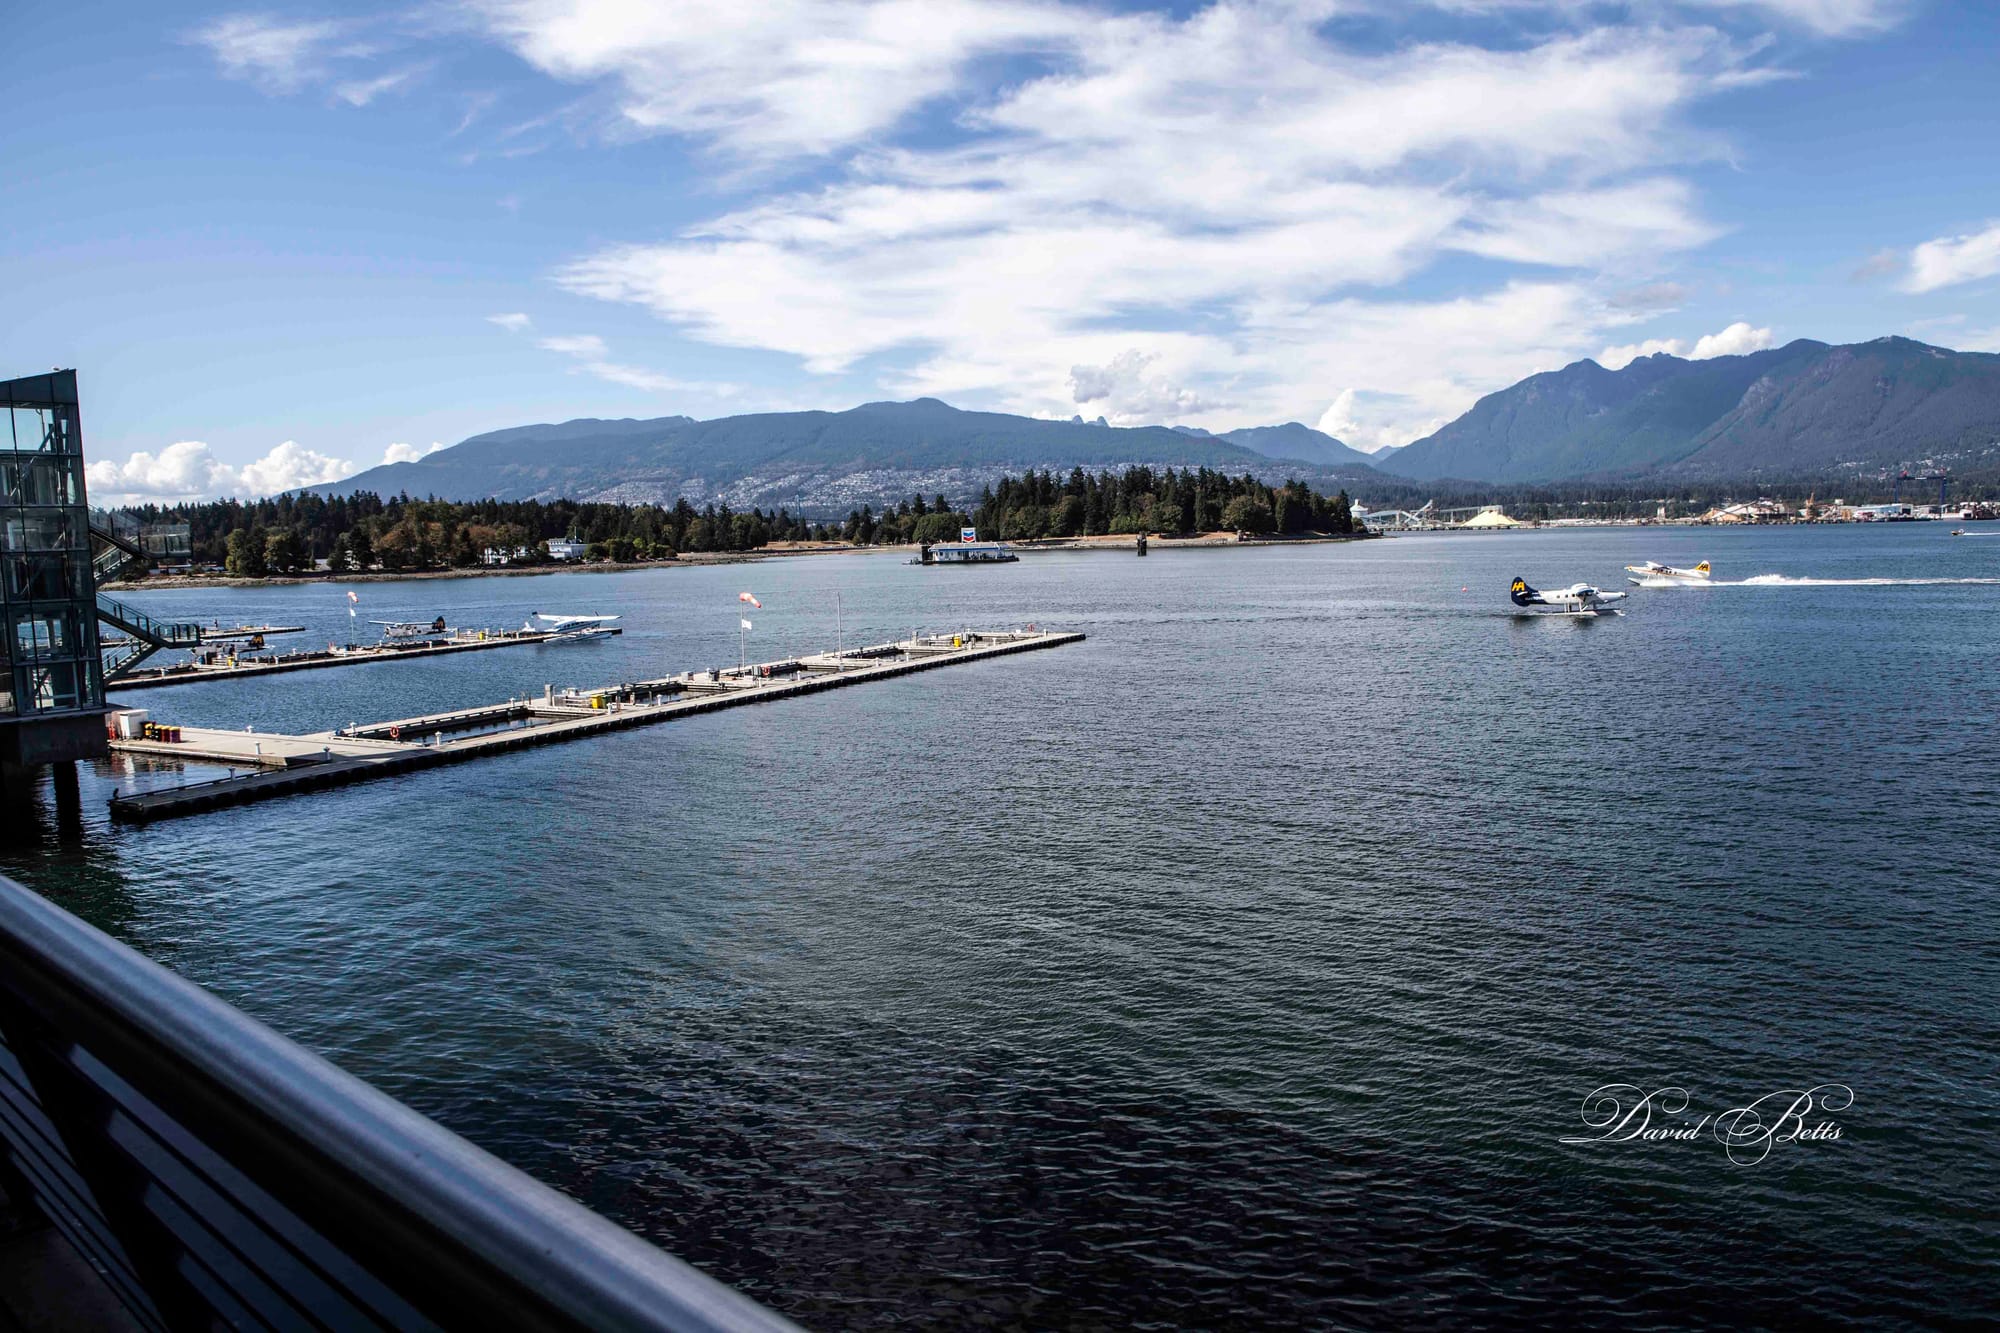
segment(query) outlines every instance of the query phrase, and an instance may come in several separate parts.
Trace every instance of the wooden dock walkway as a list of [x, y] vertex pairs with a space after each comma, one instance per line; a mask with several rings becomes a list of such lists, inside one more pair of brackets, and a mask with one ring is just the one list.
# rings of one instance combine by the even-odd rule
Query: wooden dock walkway
[[[492, 633], [488, 637], [419, 641], [407, 645], [390, 643], [335, 650], [316, 650], [264, 659], [239, 659], [239, 665], [186, 665], [135, 670], [129, 675], [105, 682], [106, 691], [126, 690], [220, 680], [232, 680], [297, 671], [384, 662], [543, 643], [557, 637], [553, 632], [511, 630]], [[610, 634], [622, 633], [618, 627], [611, 627]]]
[[[209, 747], [217, 735], [247, 739], [259, 746], [271, 741], [293, 741], [285, 765], [211, 781], [114, 796], [109, 811], [116, 821], [144, 822], [335, 786], [746, 705], [894, 678], [912, 673], [1084, 641], [1083, 633], [1029, 630], [939, 636], [781, 662], [754, 664], [745, 672], [697, 673], [520, 700], [297, 737], [183, 730]], [[172, 743], [112, 741], [114, 751], [215, 760]]]

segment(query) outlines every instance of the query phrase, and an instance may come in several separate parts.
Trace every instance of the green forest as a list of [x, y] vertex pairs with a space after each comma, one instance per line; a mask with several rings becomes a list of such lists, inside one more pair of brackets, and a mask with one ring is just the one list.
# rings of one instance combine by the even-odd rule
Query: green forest
[[567, 539], [586, 543], [586, 559], [624, 562], [669, 559], [683, 553], [751, 551], [775, 542], [832, 541], [878, 545], [954, 541], [964, 526], [978, 526], [983, 537], [1016, 540], [1143, 532], [1165, 534], [1222, 529], [1262, 534], [1349, 534], [1355, 527], [1346, 492], [1329, 497], [1295, 481], [1273, 488], [1248, 475], [1137, 467], [1119, 474], [1073, 470], [1066, 478], [1046, 471], [1005, 478], [968, 503], [916, 496], [878, 513], [866, 505], [841, 520], [810, 523], [785, 511], [735, 510], [723, 503], [697, 508], [684, 499], [671, 506], [528, 501], [453, 502], [401, 496], [288, 494], [256, 501], [221, 500], [127, 509], [141, 524], [188, 524], [191, 562], [248, 578], [313, 571], [322, 559], [334, 572], [397, 572], [481, 565], [492, 550], [514, 565], [548, 561], [547, 541]]

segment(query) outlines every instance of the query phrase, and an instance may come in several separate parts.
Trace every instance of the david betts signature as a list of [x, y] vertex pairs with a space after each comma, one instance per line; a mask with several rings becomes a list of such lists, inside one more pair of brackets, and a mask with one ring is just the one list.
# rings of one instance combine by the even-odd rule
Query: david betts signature
[[1839, 1140], [1842, 1128], [1828, 1113], [1850, 1109], [1855, 1098], [1851, 1088], [1842, 1084], [1823, 1084], [1804, 1089], [1782, 1089], [1720, 1114], [1710, 1113], [1688, 1120], [1692, 1097], [1684, 1087], [1667, 1087], [1648, 1092], [1635, 1085], [1613, 1084], [1599, 1087], [1584, 1099], [1580, 1116], [1591, 1134], [1561, 1137], [1563, 1144], [1697, 1141], [1709, 1135], [1722, 1145], [1730, 1163], [1747, 1166], [1765, 1161], [1776, 1145]]

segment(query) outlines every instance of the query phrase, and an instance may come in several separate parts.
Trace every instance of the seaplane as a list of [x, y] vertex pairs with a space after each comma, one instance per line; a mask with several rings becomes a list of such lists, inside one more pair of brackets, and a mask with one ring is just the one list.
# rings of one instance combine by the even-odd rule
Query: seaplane
[[[545, 642], [562, 643], [615, 635], [622, 632], [608, 623], [620, 618], [615, 615], [552, 615], [544, 613], [533, 613], [530, 620], [523, 624], [523, 632], [546, 633], [552, 636]], [[537, 626], [536, 621], [544, 622]]]
[[383, 627], [384, 640], [399, 641], [423, 639], [447, 633], [447, 625], [444, 617], [439, 616], [430, 622], [402, 622], [375, 620], [369, 623]]
[[1691, 569], [1683, 569], [1664, 565], [1656, 562], [1647, 561], [1639, 564], [1625, 566], [1628, 573], [1639, 576], [1627, 580], [1635, 586], [1646, 586], [1648, 582], [1658, 580], [1672, 583], [1705, 584], [1710, 579], [1711, 567], [1708, 561], [1701, 561]]
[[1511, 600], [1519, 607], [1526, 609], [1541, 607], [1551, 608], [1546, 614], [1593, 617], [1621, 614], [1610, 604], [1627, 598], [1626, 592], [1604, 592], [1592, 585], [1579, 583], [1564, 589], [1542, 592], [1531, 587], [1521, 577], [1515, 576], [1510, 587]]

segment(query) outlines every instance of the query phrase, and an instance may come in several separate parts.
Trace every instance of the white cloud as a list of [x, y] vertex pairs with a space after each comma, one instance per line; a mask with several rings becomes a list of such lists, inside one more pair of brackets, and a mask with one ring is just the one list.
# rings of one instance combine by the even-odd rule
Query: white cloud
[[236, 488], [236, 472], [215, 458], [205, 442], [183, 441], [170, 444], [156, 455], [148, 451], [136, 451], [122, 464], [107, 459], [90, 462], [87, 466], [87, 486], [98, 503], [110, 502], [119, 497], [192, 497], [229, 493]]
[[[1658, 0], [1650, 8], [1669, 11], [1676, 4], [1717, 14], [1735, 12], [1755, 21], [1774, 19], [1788, 25], [1808, 29], [1821, 35], [1854, 37], [1885, 30], [1898, 24], [1909, 8], [1908, 0]], [[1430, 7], [1450, 12], [1479, 14], [1512, 11], [1536, 11], [1559, 16], [1571, 16], [1588, 8], [1587, 0], [1428, 0]]]
[[1725, 356], [1747, 354], [1774, 346], [1776, 341], [1772, 328], [1755, 328], [1747, 322], [1738, 321], [1715, 333], [1700, 336], [1690, 348], [1684, 340], [1676, 338], [1652, 339], [1637, 343], [1607, 347], [1595, 358], [1607, 369], [1620, 369], [1638, 358], [1660, 353], [1696, 360]]
[[577, 368], [609, 383], [655, 393], [671, 392], [697, 394], [721, 398], [731, 397], [740, 391], [741, 385], [704, 381], [690, 381], [610, 360], [608, 344], [599, 336], [593, 334], [551, 336], [537, 341], [540, 348], [575, 358], [580, 364]]
[[1267, 405], [1249, 420], [1282, 420], [1274, 402], [1295, 400], [1290, 386], [1370, 385], [1350, 401], [1346, 432], [1328, 431], [1367, 451], [1420, 438], [1459, 414], [1482, 394], [1581, 355], [1578, 341], [1602, 315], [1602, 301], [1582, 282], [1514, 282], [1482, 295], [1435, 301], [1345, 299], [1324, 303], [1280, 301], [1254, 311], [1248, 323], [1239, 372], [1269, 376], [1261, 394]]
[[606, 343], [600, 336], [587, 334], [547, 337], [539, 340], [537, 344], [541, 349], [578, 357], [604, 357], [608, 351]]
[[1886, 30], [1900, 21], [1908, 7], [1906, 0], [1684, 0], [1685, 3], [1716, 9], [1733, 8], [1761, 11], [1782, 20], [1831, 36], [1854, 36]]
[[416, 65], [392, 71], [372, 78], [345, 81], [335, 85], [333, 91], [336, 97], [354, 107], [365, 107], [383, 93], [405, 89], [428, 70], [427, 65]]
[[1452, 248], [1519, 263], [1559, 266], [1598, 267], [1624, 257], [1694, 248], [1714, 238], [1719, 231], [1696, 218], [1691, 187], [1679, 180], [1654, 179], [1597, 190], [1552, 192], [1521, 200], [1498, 202], [1482, 210], [1447, 242]]
[[[644, 306], [704, 342], [789, 353], [818, 375], [884, 356], [884, 389], [965, 398], [1044, 415], [1069, 415], [1079, 389], [1114, 384], [1099, 401], [1109, 417], [1220, 426], [1303, 417], [1325, 402], [1328, 382], [1286, 368], [1324, 365], [1352, 342], [1333, 316], [1402, 311], [1422, 325], [1493, 304], [1534, 323], [1535, 294], [1561, 293], [1569, 325], [1535, 332], [1542, 351], [1572, 360], [1633, 316], [1592, 290], [1622, 288], [1717, 234], [1671, 166], [1715, 151], [1682, 121], [1684, 107], [1743, 73], [1745, 56], [1711, 28], [1567, 32], [1516, 50], [1424, 42], [1361, 55], [1325, 39], [1322, 6], [1220, 2], [1182, 18], [1061, 6], [951, 0], [935, 33], [897, 0], [818, 8], [806, 19], [784, 4], [724, 19], [711, 45], [663, 16], [633, 16], [603, 0], [512, 0], [484, 9], [528, 59], [567, 78], [610, 78], [630, 124], [682, 134], [753, 165], [781, 153], [831, 156], [829, 184], [766, 197], [662, 242], [609, 247], [565, 265], [556, 278], [571, 292]], [[1443, 355], [1357, 355], [1395, 378], [1372, 378], [1335, 363], [1330, 383], [1355, 385], [1384, 444], [1461, 411], [1504, 370], [1545, 368], [1499, 347], [1467, 347], [1465, 369], [1440, 372]], [[1557, 283], [1491, 281], [1457, 302], [1372, 301], [1451, 252], [1576, 274]], [[961, 132], [929, 147], [885, 147], [886, 132], [941, 85], [955, 96]], [[962, 76], [967, 53], [1004, 51], [1028, 62], [1022, 75], [983, 94]], [[827, 88], [870, 83], [862, 105], [818, 116]], [[882, 70], [923, 72], [894, 89]], [[751, 57], [767, 39], [780, 47], [767, 65]]]
[[251, 81], [269, 93], [290, 93], [321, 76], [326, 46], [342, 31], [340, 24], [323, 21], [287, 21], [264, 15], [241, 14], [221, 18], [194, 32], [193, 40], [209, 48], [225, 75]]
[[1691, 359], [1707, 359], [1721, 356], [1742, 355], [1772, 347], [1776, 342], [1772, 328], [1755, 328], [1746, 322], [1738, 321], [1718, 332], [1700, 337], [1689, 355]]
[[983, 56], [1066, 48], [1101, 20], [1084, 9], [1030, 0], [878, 0], [833, 4], [788, 0], [722, 5], [696, 0], [472, 0], [469, 7], [520, 56], [546, 73], [570, 81], [610, 79], [620, 87], [619, 113], [632, 129], [698, 134], [743, 157], [760, 159], [822, 152], [887, 130], [920, 105], [954, 91], [961, 70]]
[[261, 458], [243, 467], [238, 475], [239, 489], [252, 496], [265, 496], [305, 486], [337, 481], [358, 471], [354, 463], [305, 449], [294, 441], [285, 441]]
[[1128, 347], [1103, 365], [1073, 365], [1069, 377], [1072, 401], [1078, 405], [1093, 404], [1114, 424], [1146, 423], [1210, 412], [1221, 406], [1180, 385], [1164, 374], [1147, 374], [1148, 368], [1159, 360], [1160, 354]]
[[532, 321], [526, 313], [511, 312], [488, 316], [488, 321], [511, 333], [518, 334], [526, 331], [532, 327]]
[[1909, 271], [1901, 286], [1906, 292], [1923, 293], [2000, 274], [2000, 223], [1995, 223], [1978, 233], [1933, 239], [1914, 247], [1909, 256]]
[[447, 447], [440, 442], [432, 442], [426, 449], [407, 443], [391, 443], [387, 447], [382, 461], [384, 465], [402, 462], [413, 462]]
[[222, 496], [261, 497], [305, 486], [341, 480], [358, 470], [355, 464], [304, 448], [294, 441], [284, 441], [262, 457], [238, 469], [217, 459], [206, 442], [186, 441], [172, 443], [156, 454], [137, 450], [124, 463], [102, 460], [88, 464], [87, 483], [95, 503], [108, 504], [182, 500]]
[[[224, 76], [245, 80], [271, 95], [293, 94], [309, 87], [324, 87], [334, 101], [356, 108], [368, 106], [383, 94], [407, 89], [433, 68], [433, 61], [421, 60], [379, 72], [367, 71], [367, 65], [387, 48], [378, 41], [382, 25], [365, 19], [321, 20], [291, 20], [267, 14], [247, 13], [224, 16], [190, 33], [187, 40], [209, 49]], [[388, 46], [403, 44], [392, 36]], [[376, 36], [366, 35], [372, 25]]]
[[687, 393], [726, 397], [734, 395], [739, 388], [735, 385], [686, 380], [626, 364], [604, 360], [592, 360], [584, 363], [582, 369], [606, 382], [654, 393]]
[[1444, 418], [1436, 418], [1414, 432], [1396, 421], [1376, 419], [1373, 413], [1359, 405], [1357, 389], [1349, 388], [1343, 390], [1319, 418], [1315, 428], [1352, 448], [1368, 453], [1403, 444], [1444, 424]]

